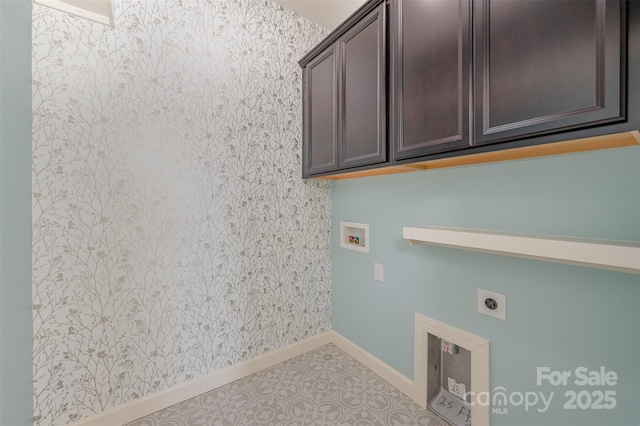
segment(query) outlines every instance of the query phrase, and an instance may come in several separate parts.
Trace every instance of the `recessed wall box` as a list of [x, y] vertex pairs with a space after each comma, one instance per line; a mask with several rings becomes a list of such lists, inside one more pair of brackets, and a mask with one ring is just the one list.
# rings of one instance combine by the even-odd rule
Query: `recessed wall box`
[[340, 221], [340, 245], [341, 247], [366, 253], [369, 253], [370, 240], [369, 239], [369, 225], [360, 223]]
[[489, 394], [489, 341], [449, 325], [416, 313], [415, 319], [414, 362], [414, 377], [416, 389], [415, 401], [421, 406], [433, 412], [445, 420], [447, 424], [458, 426], [467, 426], [488, 425], [490, 419], [489, 404], [478, 396]]
[[429, 365], [427, 381], [428, 391], [427, 397], [429, 409], [445, 419], [452, 424], [458, 426], [464, 426], [471, 425], [471, 416], [470, 395], [466, 392], [471, 389], [471, 358], [470, 351], [429, 333], [428, 338], [428, 353]]

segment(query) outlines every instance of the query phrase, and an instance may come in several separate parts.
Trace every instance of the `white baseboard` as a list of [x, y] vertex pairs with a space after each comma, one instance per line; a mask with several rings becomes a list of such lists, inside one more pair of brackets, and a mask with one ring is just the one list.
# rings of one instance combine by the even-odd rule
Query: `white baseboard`
[[415, 401], [416, 394], [414, 381], [409, 379], [404, 375], [374, 356], [347, 339], [335, 331], [331, 331], [331, 339], [334, 344], [346, 353], [371, 370], [383, 379], [410, 398]]
[[275, 351], [218, 371], [206, 376], [162, 391], [111, 409], [92, 417], [76, 422], [73, 426], [109, 426], [125, 424], [168, 407], [217, 388], [327, 344], [332, 343], [413, 400], [417, 402], [417, 395], [415, 383], [404, 375], [334, 331], [329, 331]]
[[274, 351], [223, 369], [206, 376], [159, 392], [116, 407], [94, 416], [76, 422], [73, 426], [105, 426], [122, 425], [214, 389], [312, 350], [333, 342], [335, 332], [329, 331]]

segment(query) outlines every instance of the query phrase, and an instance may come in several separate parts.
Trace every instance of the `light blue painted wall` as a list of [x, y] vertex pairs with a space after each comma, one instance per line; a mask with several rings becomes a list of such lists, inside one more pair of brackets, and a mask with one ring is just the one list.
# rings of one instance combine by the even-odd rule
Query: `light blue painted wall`
[[[504, 386], [508, 391], [555, 393], [548, 410], [542, 413], [519, 406], [507, 406], [508, 414], [491, 416], [493, 425], [640, 425], [638, 406], [640, 395], [640, 279], [637, 275], [431, 246], [410, 246], [402, 237], [402, 226], [434, 225], [613, 239], [640, 240], [640, 148], [634, 147], [595, 152], [334, 182], [332, 198], [332, 256], [333, 326], [336, 331], [409, 377], [413, 377], [413, 315], [418, 312], [490, 340], [491, 387]], [[571, 379], [566, 387], [536, 386], [536, 367], [572, 371], [581, 366], [597, 370], [601, 365], [617, 373], [620, 379], [615, 387], [579, 388]], [[567, 390], [615, 390], [617, 406], [614, 410], [564, 410]], [[367, 254], [339, 248], [340, 220], [370, 223], [371, 252]], [[476, 313], [476, 289], [480, 287], [507, 294], [508, 320], [504, 322]], [[385, 283], [373, 279], [374, 261], [385, 265]]]
[[32, 357], [31, 276], [31, 4], [29, 0], [0, 0], [0, 7], [0, 425], [23, 425], [32, 424]]

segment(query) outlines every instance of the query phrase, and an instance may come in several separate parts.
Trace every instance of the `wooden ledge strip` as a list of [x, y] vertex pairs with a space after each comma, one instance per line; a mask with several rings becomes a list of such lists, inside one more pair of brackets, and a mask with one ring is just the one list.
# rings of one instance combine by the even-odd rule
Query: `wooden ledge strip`
[[511, 149], [485, 153], [465, 155], [454, 157], [379, 168], [338, 174], [329, 176], [318, 177], [317, 179], [330, 180], [339, 180], [409, 172], [419, 170], [427, 170], [450, 167], [523, 159], [553, 155], [557, 155], [621, 147], [640, 145], [640, 133], [637, 129], [629, 132], [618, 133], [546, 144]]

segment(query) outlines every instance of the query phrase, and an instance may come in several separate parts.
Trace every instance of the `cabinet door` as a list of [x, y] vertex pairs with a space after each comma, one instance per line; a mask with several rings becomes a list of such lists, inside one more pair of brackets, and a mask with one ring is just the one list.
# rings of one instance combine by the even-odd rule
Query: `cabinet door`
[[475, 144], [483, 144], [625, 120], [624, 99], [625, 40], [624, 3], [614, 0], [559, 0], [549, 1], [527, 0], [478, 0], [474, 9], [475, 83]]
[[303, 135], [303, 177], [309, 177], [310, 175], [338, 170], [338, 130], [338, 56], [335, 43], [315, 58], [304, 68], [303, 81], [304, 94]]
[[338, 40], [341, 54], [341, 99], [340, 106], [341, 128], [341, 148], [340, 167], [345, 168], [374, 164], [386, 161], [387, 154], [386, 137], [386, 89], [385, 38], [385, 8], [383, 3], [358, 22]]
[[394, 152], [394, 159], [405, 159], [469, 146], [470, 113], [469, 100], [470, 89], [469, 85], [471, 61], [470, 46], [470, 0], [396, 0], [393, 4], [392, 27], [392, 113], [391, 117]]

